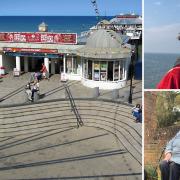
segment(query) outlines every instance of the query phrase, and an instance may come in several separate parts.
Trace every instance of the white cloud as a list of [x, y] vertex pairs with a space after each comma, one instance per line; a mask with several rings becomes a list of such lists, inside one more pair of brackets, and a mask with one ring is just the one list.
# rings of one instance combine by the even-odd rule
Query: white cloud
[[176, 53], [180, 53], [180, 42], [177, 38], [177, 37], [180, 32], [180, 24], [176, 23], [177, 24], [165, 25], [160, 27], [146, 28], [145, 27], [144, 36], [144, 48], [145, 52], [157, 52]]
[[157, 1], [153, 3], [155, 4], [153, 5], [159, 5], [163, 4], [159, 1]]

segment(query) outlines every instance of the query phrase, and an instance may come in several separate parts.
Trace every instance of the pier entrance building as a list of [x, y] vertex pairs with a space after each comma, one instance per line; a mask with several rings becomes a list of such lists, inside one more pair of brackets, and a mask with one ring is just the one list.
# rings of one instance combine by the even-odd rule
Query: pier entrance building
[[84, 46], [77, 43], [77, 33], [54, 33], [42, 32], [32, 33], [14, 32], [10, 33], [8, 32], [0, 33], [0, 67], [4, 67], [7, 71], [17, 71], [20, 76], [22, 72], [35, 72], [40, 71], [42, 63], [44, 63], [47, 69], [50, 74], [66, 74], [67, 79], [72, 80], [80, 80], [84, 85], [92, 88], [97, 86], [101, 89], [116, 89], [124, 87], [126, 84], [128, 71], [131, 58], [132, 47], [124, 41], [124, 38], [112, 30], [99, 29], [89, 36]]

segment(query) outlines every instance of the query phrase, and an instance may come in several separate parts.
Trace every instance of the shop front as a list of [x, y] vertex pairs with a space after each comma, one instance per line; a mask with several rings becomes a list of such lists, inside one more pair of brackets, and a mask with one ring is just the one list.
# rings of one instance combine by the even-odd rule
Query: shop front
[[120, 35], [111, 30], [97, 29], [87, 40], [86, 45], [77, 45], [77, 34], [45, 33], [0, 33], [0, 67], [5, 67], [9, 71], [18, 71], [20, 76], [22, 72], [35, 72], [40, 70], [43, 62], [50, 74], [64, 74], [68, 80], [78, 80], [82, 82], [82, 84], [88, 87], [98, 87], [101, 89], [116, 89], [124, 87], [126, 84], [132, 48], [124, 42]]
[[94, 87], [98, 87], [101, 89], [116, 89], [124, 87], [126, 84], [127, 79], [127, 75], [131, 58], [131, 47], [125, 46], [127, 47], [121, 45], [124, 43], [120, 36], [113, 31], [100, 29], [95, 32], [89, 37], [85, 46], [77, 50], [77, 54], [82, 57], [83, 65], [82, 82], [85, 86], [93, 88]]
[[81, 77], [80, 73], [82, 68], [81, 64], [81, 59], [74, 54], [75, 49], [81, 47], [80, 45], [77, 45], [77, 34], [75, 33], [42, 33], [41, 32], [33, 33], [20, 32], [18, 33], [12, 32], [8, 33], [4, 32], [0, 34], [0, 66], [6, 68], [7, 72], [15, 70], [17, 73], [18, 71], [20, 76], [24, 72], [35, 72], [40, 70], [42, 66], [42, 63], [44, 63], [47, 69], [50, 74], [56, 74], [67, 73], [69, 79], [81, 80]]

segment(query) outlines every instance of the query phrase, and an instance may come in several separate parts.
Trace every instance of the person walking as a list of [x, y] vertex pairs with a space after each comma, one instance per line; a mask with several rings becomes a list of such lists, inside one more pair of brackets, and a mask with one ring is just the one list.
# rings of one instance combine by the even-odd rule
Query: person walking
[[42, 67], [40, 71], [42, 73], [42, 77], [49, 80], [48, 72], [46, 66], [45, 67], [44, 63], [42, 63]]
[[161, 161], [159, 166], [161, 171], [161, 180], [179, 180], [180, 178], [180, 129], [179, 131], [174, 138], [173, 138], [168, 142], [166, 147], [165, 150], [165, 158]]

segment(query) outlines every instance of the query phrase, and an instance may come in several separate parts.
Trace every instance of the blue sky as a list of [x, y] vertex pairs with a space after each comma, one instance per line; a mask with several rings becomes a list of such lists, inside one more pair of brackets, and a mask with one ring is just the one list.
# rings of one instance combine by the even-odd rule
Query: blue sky
[[145, 5], [144, 10], [144, 26], [145, 24], [144, 33], [144, 48], [145, 52], [153, 52], [174, 53], [180, 53], [180, 41], [177, 40], [178, 33], [180, 33], [180, 0], [145, 0], [144, 5]]
[[[11, 15], [95, 15], [95, 13], [93, 7], [91, 3], [91, 0], [1, 0], [1, 7], [0, 16]], [[96, 0], [97, 2], [100, 13], [100, 15], [116, 15], [120, 13], [132, 12], [136, 13], [141, 14], [142, 9], [141, 0]]]

